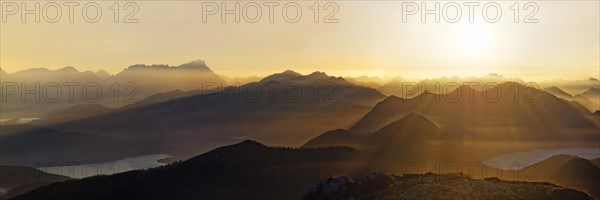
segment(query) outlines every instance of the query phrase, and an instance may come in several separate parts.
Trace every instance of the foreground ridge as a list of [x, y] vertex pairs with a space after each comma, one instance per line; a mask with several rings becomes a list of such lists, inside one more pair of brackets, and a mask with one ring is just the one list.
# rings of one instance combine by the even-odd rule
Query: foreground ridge
[[382, 173], [371, 173], [366, 176], [353, 180], [347, 176], [335, 177], [326, 178], [318, 182], [313, 186], [303, 195], [302, 200], [350, 199], [467, 199], [569, 199], [592, 199], [588, 194], [576, 190], [563, 187], [549, 183], [504, 181], [497, 178], [475, 179], [459, 174], [445, 174], [445, 175], [429, 173], [423, 174], [406, 174], [402, 176], [387, 175]]

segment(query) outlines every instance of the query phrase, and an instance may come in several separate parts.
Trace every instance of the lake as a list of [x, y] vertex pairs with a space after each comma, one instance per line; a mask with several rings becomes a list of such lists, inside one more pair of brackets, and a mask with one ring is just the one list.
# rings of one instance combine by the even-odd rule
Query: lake
[[79, 165], [58, 166], [46, 167], [42, 167], [36, 168], [44, 172], [68, 176], [74, 178], [83, 178], [98, 175], [107, 175], [129, 171], [133, 170], [146, 169], [161, 166], [165, 164], [158, 162], [158, 160], [171, 157], [170, 155], [166, 154], [153, 154], [151, 155], [147, 155], [134, 157], [113, 161], [108, 162], [94, 163]]

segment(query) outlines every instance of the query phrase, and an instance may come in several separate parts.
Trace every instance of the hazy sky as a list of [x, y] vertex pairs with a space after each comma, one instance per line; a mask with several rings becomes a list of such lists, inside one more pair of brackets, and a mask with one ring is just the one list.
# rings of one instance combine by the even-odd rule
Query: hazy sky
[[[207, 16], [207, 23], [203, 22], [203, 4], [199, 1], [137, 1], [139, 11], [135, 16], [139, 23], [122, 23], [122, 18], [132, 9], [120, 11], [121, 23], [113, 23], [113, 11], [109, 9], [113, 2], [100, 2], [102, 17], [98, 23], [85, 23], [82, 13], [83, 2], [75, 8], [74, 23], [69, 23], [67, 6], [62, 5], [62, 18], [56, 23], [48, 23], [42, 18], [40, 23], [35, 23], [32, 15], [27, 15], [28, 23], [21, 23], [21, 13], [5, 16], [7, 7], [3, 6], [0, 51], [2, 69], [9, 72], [36, 67], [55, 69], [70, 65], [82, 70], [105, 70], [113, 74], [132, 64], [162, 64], [177, 65], [196, 59], [203, 59], [217, 73], [232, 76], [264, 75], [289, 69], [305, 73], [321, 71], [340, 76], [372, 75], [417, 78], [452, 76], [482, 75], [494, 72], [509, 76], [519, 76], [527, 80], [557, 79], [580, 79], [600, 76], [600, 21], [598, 1], [537, 1], [539, 11], [533, 16], [539, 23], [523, 23], [523, 19], [534, 9], [524, 10], [525, 2], [520, 2], [519, 23], [514, 22], [514, 11], [510, 9], [514, 2], [499, 1], [503, 14], [497, 23], [486, 23], [482, 16], [483, 1], [474, 11], [474, 23], [469, 23], [468, 8], [460, 2], [462, 14], [459, 23], [447, 23], [442, 16], [440, 23], [435, 23], [433, 15], [427, 15], [427, 21], [422, 23], [419, 15], [408, 16], [405, 24], [402, 20], [402, 1], [349, 1], [337, 2], [339, 10], [334, 16], [338, 23], [323, 23], [323, 19], [335, 6], [331, 5], [325, 10], [325, 2], [320, 2], [319, 23], [313, 21], [314, 12], [309, 7], [315, 2], [301, 1], [302, 15], [297, 23], [286, 22], [282, 15], [284, 2], [274, 8], [274, 22], [270, 23], [268, 17], [269, 9], [260, 2], [263, 17], [256, 23], [245, 22], [242, 15], [240, 23], [234, 23], [234, 15], [227, 15], [227, 22], [222, 23], [220, 14]], [[255, 16], [254, 7], [247, 7], [247, 18]], [[55, 15], [54, 8], [48, 7], [46, 14], [50, 18]], [[455, 16], [454, 8], [448, 7], [448, 17]], [[292, 19], [295, 15], [294, 6], [287, 10]], [[493, 8], [488, 11], [492, 19], [495, 15]], [[235, 2], [228, 1], [226, 5], [232, 8]], [[427, 2], [428, 8], [433, 8], [434, 2]], [[88, 10], [93, 19], [95, 12]], [[440, 1], [442, 7], [449, 2]], [[242, 7], [249, 2], [239, 2]]]

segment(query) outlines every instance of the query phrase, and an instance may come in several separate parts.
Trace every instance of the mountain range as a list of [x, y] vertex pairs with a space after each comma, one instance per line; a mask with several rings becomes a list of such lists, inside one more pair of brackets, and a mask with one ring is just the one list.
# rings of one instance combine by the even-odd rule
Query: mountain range
[[[342, 78], [330, 76], [321, 72], [304, 75], [291, 71], [286, 71], [266, 77], [260, 81], [236, 87], [232, 86], [210, 93], [181, 92], [177, 91], [152, 96], [138, 105], [134, 104], [110, 112], [75, 120], [58, 123], [46, 123], [42, 120], [34, 121], [35, 125], [48, 127], [65, 132], [79, 132], [99, 135], [118, 140], [135, 141], [149, 143], [148, 149], [186, 158], [216, 147], [237, 142], [241, 139], [259, 139], [265, 143], [289, 146], [299, 146], [307, 139], [315, 136], [321, 132], [339, 127], [348, 127], [369, 111], [370, 107], [386, 97], [374, 89], [355, 85], [346, 81]], [[78, 111], [73, 115], [80, 115]]]
[[[150, 149], [154, 152], [171, 154], [183, 160], [216, 147], [234, 143], [242, 139], [256, 139], [272, 145], [299, 146], [322, 133], [341, 128], [349, 130], [333, 132], [328, 135], [346, 135], [345, 139], [334, 139], [339, 143], [345, 143], [350, 146], [368, 146], [364, 140], [375, 136], [364, 137], [398, 121], [411, 113], [424, 116], [436, 129], [443, 130], [453, 145], [451, 149], [462, 149], [467, 146], [478, 153], [468, 158], [492, 156], [511, 151], [533, 149], [542, 145], [562, 145], [593, 146], [597, 140], [598, 116], [584, 112], [573, 104], [543, 91], [513, 82], [508, 82], [479, 91], [467, 86], [461, 86], [446, 94], [438, 94], [427, 91], [411, 99], [405, 99], [393, 96], [386, 97], [374, 89], [356, 85], [338, 77], [329, 76], [321, 72], [304, 75], [289, 70], [266, 77], [258, 82], [235, 87], [231, 86], [211, 93], [174, 91], [155, 95], [140, 103], [110, 111], [100, 111], [83, 118], [50, 123], [39, 120], [33, 124], [50, 127], [61, 132], [76, 132], [98, 135], [119, 141], [132, 141], [150, 145], [141, 149]], [[504, 91], [497, 98], [492, 96], [496, 91]], [[72, 111], [75, 116], [86, 116], [78, 111]], [[422, 132], [432, 132], [428, 129]]]
[[[33, 68], [9, 74], [3, 71], [1, 79], [6, 98], [1, 109], [4, 118], [37, 117], [77, 104], [87, 104], [94, 103], [103, 104], [110, 107], [118, 107], [136, 102], [154, 94], [178, 89], [183, 90], [202, 90], [207, 84], [225, 84], [224, 80], [207, 67], [204, 61], [196, 60], [179, 66], [157, 65], [133, 65], [114, 75], [110, 75], [105, 71], [101, 70], [97, 72], [85, 71], [80, 71], [73, 67], [67, 67], [56, 70], [50, 70], [43, 68]], [[31, 94], [25, 95], [27, 99], [22, 99], [23, 94], [27, 94], [24, 90], [33, 91], [37, 95]]]
[[[427, 116], [435, 124], [464, 142], [475, 145], [482, 145], [477, 150], [493, 149], [509, 151], [523, 150], [544, 144], [545, 145], [582, 145], [595, 146], [598, 141], [597, 123], [591, 118], [592, 114], [583, 111], [569, 102], [543, 91], [513, 82], [506, 82], [480, 92], [468, 86], [461, 86], [447, 94], [438, 94], [427, 91], [413, 98], [407, 99], [391, 96], [380, 102], [366, 115], [348, 130], [357, 134], [369, 134], [413, 112]], [[489, 144], [498, 145], [493, 147]]]
[[553, 86], [543, 90], [545, 91], [556, 96], [556, 97], [575, 102], [581, 105], [591, 112], [595, 111], [600, 110], [600, 88], [590, 88], [584, 92], [576, 95], [572, 95], [557, 87]]
[[[316, 181], [329, 176], [347, 175], [354, 178], [375, 171], [399, 175], [403, 177], [369, 175], [360, 181], [376, 181], [360, 187], [352, 183], [348, 188], [376, 197], [390, 198], [398, 193], [424, 195], [412, 189], [424, 187], [413, 181], [431, 181], [431, 177], [441, 179], [440, 183], [426, 184], [429, 190], [462, 195], [467, 193], [445, 190], [456, 181], [475, 187], [502, 190], [502, 197], [554, 198], [563, 195], [585, 199], [589, 196], [599, 199], [599, 161], [564, 155], [557, 155], [519, 170], [504, 170], [482, 163], [482, 159], [509, 152], [546, 148], [580, 147], [595, 148], [599, 142], [600, 112], [592, 109], [596, 96], [600, 102], [599, 89], [590, 86], [596, 79], [570, 85], [566, 83], [544, 89], [516, 78], [507, 78], [494, 73], [484, 77], [444, 78], [420, 81], [426, 84], [443, 83], [442, 89], [420, 88], [407, 95], [406, 91], [395, 92], [403, 83], [400, 77], [389, 83], [372, 77], [346, 78], [331, 76], [319, 71], [308, 74], [288, 70], [259, 79], [249, 77], [249, 83], [228, 85], [220, 83], [236, 79], [217, 76], [203, 61], [198, 60], [178, 66], [158, 65], [134, 65], [115, 75], [104, 72], [81, 72], [71, 67], [58, 70], [33, 69], [10, 74], [1, 71], [2, 82], [98, 81], [103, 88], [113, 82], [137, 84], [141, 98], [131, 103], [108, 103], [114, 99], [92, 103], [88, 102], [30, 103], [3, 103], [0, 152], [3, 164], [7, 162], [25, 166], [43, 166], [55, 163], [93, 163], [151, 154], [168, 154], [178, 161], [158, 168], [131, 171], [113, 175], [70, 180], [59, 177], [43, 184], [59, 181], [24, 194], [14, 199], [109, 199], [136, 198], [151, 199], [246, 198], [259, 196], [274, 199], [300, 198]], [[5, 125], [5, 118], [32, 116], [38, 119], [28, 124]], [[321, 186], [349, 179], [331, 178], [317, 184], [317, 197], [328, 188]], [[567, 86], [588, 89], [573, 96], [561, 89]], [[507, 182], [503, 180], [549, 182], [553, 184]], [[482, 82], [477, 86], [464, 85], [471, 81]], [[532, 188], [540, 189], [531, 193], [519, 193]], [[20, 95], [13, 95], [12, 100], [20, 100]], [[476, 166], [472, 169], [464, 170], [464, 166]], [[373, 193], [372, 186], [381, 189]], [[299, 147], [273, 147], [274, 145]], [[30, 190], [42, 184], [26, 188]]]
[[432, 79], [417, 80], [413, 80], [398, 78], [393, 79], [379, 87], [377, 89], [383, 93], [390, 96], [395, 96], [403, 98], [412, 98], [426, 91], [437, 93], [445, 93], [451, 91], [444, 91], [446, 86], [461, 85], [468, 85], [477, 90], [483, 90], [484, 86], [491, 84], [500, 84], [506, 82], [513, 82], [521, 84], [526, 84], [524, 81], [518, 78], [510, 77], [505, 77], [496, 73], [492, 73], [487, 75], [479, 77], [474, 76], [464, 77], [444, 77]]
[[[557, 155], [518, 171], [500, 170], [480, 163], [478, 158], [470, 153], [470, 147], [454, 136], [439, 128], [426, 117], [415, 113], [410, 114], [368, 135], [361, 135], [339, 129], [327, 132], [311, 140], [299, 149], [284, 147], [269, 147], [253, 141], [246, 141], [233, 145], [218, 148], [187, 160], [148, 170], [138, 170], [107, 176], [101, 176], [56, 183], [31, 191], [14, 199], [40, 199], [44, 198], [69, 199], [104, 199], [127, 198], [162, 199], [167, 197], [176, 199], [215, 198], [229, 198], [242, 199], [258, 196], [275, 199], [286, 199], [299, 197], [315, 182], [323, 177], [342, 175], [358, 176], [373, 171], [400, 174], [409, 178], [411, 173], [424, 173], [431, 171], [444, 174], [451, 173], [465, 173], [474, 178], [489, 178], [497, 175], [502, 180], [535, 181], [551, 182], [587, 192], [587, 194], [572, 190], [568, 193], [582, 198], [590, 195], [597, 198], [598, 192], [594, 187], [599, 179], [598, 174], [599, 168], [590, 161], [573, 156]], [[550, 184], [542, 184], [538, 186], [534, 183], [506, 182], [494, 179], [485, 179], [494, 183], [511, 184], [523, 188], [544, 186], [550, 191], [558, 186]], [[477, 167], [467, 171], [461, 169], [460, 163], [472, 163]], [[459, 171], [447, 170], [453, 163], [458, 163]], [[475, 181], [464, 177], [459, 180]], [[500, 192], [499, 195], [507, 195], [511, 193]], [[522, 174], [524, 178], [520, 178], [514, 174]], [[444, 167], [432, 165], [433, 162]], [[536, 170], [534, 174], [530, 173], [532, 169]], [[497, 173], [488, 174], [490, 170]], [[353, 147], [343, 147], [348, 144]]]
[[479, 162], [478, 158], [470, 152], [469, 148], [463, 144], [461, 140], [439, 128], [424, 116], [415, 113], [411, 113], [401, 119], [389, 124], [369, 135], [359, 135], [343, 130], [336, 130], [327, 132], [309, 141], [302, 148], [309, 148], [335, 146], [350, 146], [359, 149], [365, 153], [365, 163], [369, 163], [369, 170], [393, 172], [398, 173], [396, 170], [403, 171], [403, 165], [410, 163], [437, 163], [441, 164], [452, 163]]

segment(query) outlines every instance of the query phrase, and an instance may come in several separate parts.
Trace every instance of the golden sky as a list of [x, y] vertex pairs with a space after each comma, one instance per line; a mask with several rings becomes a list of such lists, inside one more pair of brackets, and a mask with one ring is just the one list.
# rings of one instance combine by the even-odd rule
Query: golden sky
[[[519, 23], [514, 22], [514, 13], [510, 8], [515, 2], [499, 1], [503, 15], [497, 23], [486, 23], [481, 14], [484, 1], [474, 12], [474, 23], [468, 23], [467, 7], [461, 6], [462, 16], [458, 23], [448, 23], [442, 18], [439, 24], [434, 22], [433, 15], [428, 16], [427, 22], [422, 23], [418, 15], [408, 16], [405, 24], [402, 20], [402, 1], [346, 1], [336, 2], [339, 11], [333, 16], [339, 23], [322, 23], [323, 18], [334, 8], [324, 10], [325, 2], [320, 2], [319, 24], [313, 21], [314, 12], [310, 8], [314, 2], [299, 1], [303, 14], [297, 23], [286, 22], [282, 16], [284, 2], [274, 9], [274, 22], [270, 23], [268, 17], [268, 7], [262, 7], [262, 18], [256, 23], [249, 23], [243, 20], [235, 24], [233, 15], [227, 15], [227, 22], [222, 23], [219, 15], [207, 16], [207, 23], [203, 22], [202, 1], [141, 1], [136, 3], [139, 10], [135, 16], [139, 23], [113, 23], [113, 12], [108, 8], [115, 2], [99, 2], [103, 15], [98, 23], [89, 23], [84, 21], [81, 8], [86, 2], [75, 8], [74, 23], [69, 23], [67, 11], [64, 6], [61, 20], [56, 23], [34, 22], [31, 15], [26, 23], [20, 23], [21, 15], [3, 15], [0, 33], [0, 67], [6, 71], [13, 72], [33, 67], [60, 68], [67, 66], [74, 66], [81, 70], [95, 70], [103, 69], [114, 74], [133, 64], [162, 64], [177, 65], [196, 59], [203, 59], [217, 73], [232, 76], [264, 75], [289, 69], [305, 73], [321, 71], [340, 76], [400, 76], [410, 78], [429, 78], [443, 76], [462, 76], [498, 73], [508, 76], [518, 76], [527, 80], [564, 79], [580, 79], [600, 76], [600, 22], [599, 1], [536, 1], [539, 11], [533, 16], [539, 23], [522, 23], [523, 18], [533, 10], [524, 10], [524, 2], [520, 2]], [[120, 18], [127, 14], [127, 10], [121, 9]], [[234, 7], [233, 2], [227, 2], [227, 6]], [[255, 14], [248, 8], [250, 17]], [[53, 16], [52, 8], [47, 16]], [[242, 7], [248, 2], [240, 1]], [[425, 6], [434, 6], [432, 1]], [[447, 1], [440, 1], [442, 7]]]

